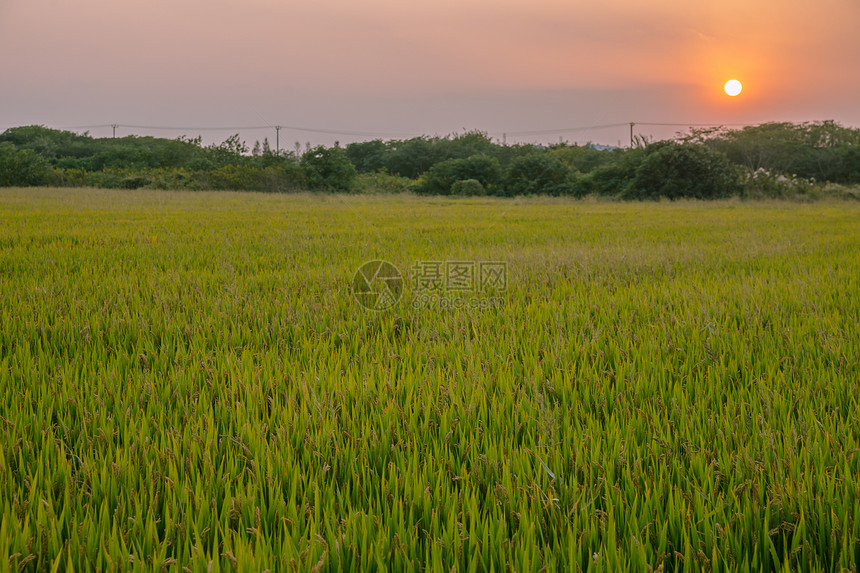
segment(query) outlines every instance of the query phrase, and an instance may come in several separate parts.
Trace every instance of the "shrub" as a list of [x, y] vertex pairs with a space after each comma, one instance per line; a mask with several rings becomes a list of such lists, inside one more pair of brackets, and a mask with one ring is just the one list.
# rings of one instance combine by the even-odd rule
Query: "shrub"
[[199, 180], [192, 171], [182, 168], [163, 168], [151, 170], [151, 180], [148, 186], [155, 189], [169, 190], [192, 189], [202, 189]]
[[348, 144], [345, 151], [348, 158], [355, 166], [358, 173], [371, 173], [381, 170], [385, 168], [386, 153], [388, 148], [383, 140], [375, 140]]
[[89, 174], [85, 169], [70, 168], [65, 169], [57, 169], [55, 172], [55, 179], [57, 184], [61, 186], [78, 187], [86, 186], [90, 185], [89, 180]]
[[860, 144], [860, 130], [844, 127], [832, 121], [797, 123], [770, 123], [746, 127], [741, 130], [705, 130], [693, 131], [688, 139], [702, 142], [713, 149], [724, 152], [731, 161], [754, 172], [761, 168], [771, 172], [791, 173], [803, 178], [848, 183], [853, 181], [850, 155]]
[[860, 145], [854, 145], [841, 148], [837, 150], [843, 166], [843, 175], [842, 180], [848, 183], [860, 183]]
[[54, 176], [54, 172], [47, 160], [30, 149], [19, 150], [11, 143], [5, 142], [0, 144], [0, 186], [24, 186], [45, 185], [51, 182]]
[[383, 193], [388, 194], [408, 192], [412, 181], [407, 178], [389, 174], [383, 170], [378, 172], [368, 173], [362, 173], [357, 176], [355, 187], [357, 191], [367, 193]]
[[814, 185], [808, 180], [790, 175], [770, 172], [763, 167], [751, 172], [747, 170], [742, 177], [743, 183], [743, 196], [750, 198], [787, 198], [810, 192]]
[[207, 172], [201, 178], [204, 188], [218, 190], [249, 190], [253, 188], [253, 170], [247, 167], [238, 165], [227, 165]]
[[598, 167], [585, 175], [579, 177], [573, 182], [575, 196], [582, 196], [590, 194], [602, 196], [619, 196], [635, 175], [645, 156], [645, 149], [638, 148], [627, 151], [620, 155], [615, 163], [609, 163]]
[[513, 160], [502, 182], [503, 195], [510, 196], [532, 194], [568, 195], [575, 194], [572, 182], [573, 173], [570, 167], [562, 160], [554, 156], [542, 152], [525, 155]]
[[150, 179], [145, 174], [142, 173], [138, 174], [133, 174], [125, 177], [119, 182], [122, 189], [137, 189], [149, 185]]
[[385, 166], [391, 173], [411, 178], [417, 177], [428, 170], [436, 164], [451, 158], [451, 150], [446, 141], [438, 137], [432, 138], [423, 136], [407, 140], [391, 142], [388, 146], [385, 162]]
[[486, 191], [491, 192], [493, 185], [500, 179], [501, 169], [498, 159], [484, 155], [476, 155], [463, 159], [451, 159], [435, 164], [424, 174], [420, 177], [414, 188], [416, 192], [423, 194], [429, 194], [450, 195], [455, 182], [468, 179], [477, 180]]
[[481, 182], [476, 179], [466, 179], [464, 180], [459, 180], [453, 183], [451, 187], [451, 194], [458, 196], [479, 196], [485, 194], [485, 189]]
[[627, 185], [623, 193], [623, 198], [636, 199], [653, 199], [664, 197], [671, 199], [686, 198], [711, 199], [727, 197], [741, 193], [741, 181], [738, 169], [728, 161], [726, 157], [701, 145], [662, 142], [648, 147], [646, 151], [646, 156], [638, 168], [634, 177]]
[[599, 149], [589, 144], [581, 146], [573, 145], [572, 146], [562, 145], [555, 147], [548, 151], [549, 155], [557, 158], [568, 164], [572, 169], [581, 173], [589, 173], [601, 166], [615, 162], [624, 151], [620, 149]]
[[242, 190], [266, 192], [283, 192], [295, 189], [301, 186], [301, 178], [297, 170], [289, 170], [281, 166], [274, 166], [259, 168], [247, 165], [229, 165], [207, 172], [200, 183], [195, 184], [195, 188], [209, 188], [219, 190]]
[[[108, 168], [103, 170], [90, 172], [81, 172], [84, 185], [109, 189], [136, 189], [142, 187], [148, 186], [151, 180], [149, 174], [144, 171], [128, 169]], [[69, 170], [71, 175], [75, 174], [75, 170]]]
[[357, 172], [355, 166], [351, 163], [344, 150], [337, 146], [328, 149], [323, 146], [318, 146], [303, 154], [300, 162], [302, 175], [309, 188], [318, 190], [351, 192], [354, 188]]

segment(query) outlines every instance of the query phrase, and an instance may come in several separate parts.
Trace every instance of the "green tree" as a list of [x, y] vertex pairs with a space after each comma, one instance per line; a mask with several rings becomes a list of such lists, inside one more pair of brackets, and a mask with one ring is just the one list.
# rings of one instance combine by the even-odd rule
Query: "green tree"
[[451, 195], [452, 187], [456, 182], [471, 179], [477, 180], [487, 192], [492, 193], [493, 187], [499, 180], [501, 176], [501, 169], [498, 159], [484, 155], [477, 155], [462, 159], [451, 159], [440, 162], [434, 165], [423, 175], [419, 179], [415, 187], [415, 191], [421, 194]]
[[383, 170], [386, 166], [386, 156], [388, 152], [388, 146], [380, 139], [365, 142], [351, 143], [346, 146], [346, 154], [349, 159], [355, 166], [359, 173], [371, 173]]
[[611, 150], [594, 148], [591, 144], [581, 146], [573, 145], [562, 145], [556, 146], [548, 151], [549, 155], [564, 161], [573, 169], [581, 173], [589, 173], [601, 166], [613, 163], [618, 160], [619, 155], [624, 151], [620, 149], [615, 149]]
[[436, 137], [432, 138], [424, 136], [407, 140], [390, 142], [385, 164], [390, 173], [414, 179], [436, 164], [451, 158], [451, 149], [445, 143], [443, 139]]
[[850, 184], [860, 184], [860, 145], [843, 146], [836, 151], [840, 157], [843, 171], [839, 181]]
[[695, 130], [683, 138], [684, 142], [701, 143], [716, 151], [723, 152], [732, 162], [745, 167], [752, 173], [760, 169], [822, 181], [826, 180], [847, 183], [851, 182], [851, 169], [846, 163], [846, 150], [860, 145], [860, 130], [844, 127], [832, 121], [797, 123], [770, 123], [733, 130], [717, 129]]
[[51, 182], [54, 174], [49, 162], [46, 159], [30, 149], [17, 150], [12, 143], [4, 142], [0, 144], [0, 186], [28, 186], [45, 185]]
[[464, 180], [459, 180], [454, 182], [451, 187], [451, 194], [457, 196], [480, 196], [485, 194], [485, 190], [481, 182], [475, 179], [466, 179]]
[[317, 190], [350, 192], [354, 189], [357, 173], [355, 166], [351, 163], [343, 149], [337, 146], [328, 149], [323, 146], [317, 146], [304, 153], [301, 158], [300, 165], [304, 179], [309, 188]]
[[245, 156], [249, 150], [244, 141], [240, 138], [239, 134], [234, 134], [218, 145], [211, 145], [206, 148], [206, 158], [208, 163], [215, 167], [223, 167], [229, 165], [239, 165], [244, 162]]
[[656, 199], [662, 196], [671, 199], [686, 198], [711, 199], [727, 197], [741, 192], [741, 181], [738, 168], [730, 163], [726, 157], [701, 145], [662, 142], [653, 145], [646, 149], [646, 156], [622, 194], [623, 198], [640, 199]]
[[441, 140], [441, 145], [448, 148], [448, 155], [452, 158], [466, 158], [477, 155], [495, 156], [499, 146], [493, 142], [485, 132], [477, 131], [469, 131], [451, 138]]
[[573, 173], [570, 167], [563, 161], [557, 157], [544, 152], [536, 152], [514, 159], [505, 175], [501, 186], [504, 195], [510, 196], [534, 194], [567, 195], [573, 194], [575, 190], [572, 184]]
[[635, 175], [646, 154], [645, 149], [641, 148], [635, 148], [616, 153], [612, 162], [601, 165], [590, 172], [577, 178], [574, 182], [574, 195], [579, 196], [591, 195], [608, 196], [619, 196]]

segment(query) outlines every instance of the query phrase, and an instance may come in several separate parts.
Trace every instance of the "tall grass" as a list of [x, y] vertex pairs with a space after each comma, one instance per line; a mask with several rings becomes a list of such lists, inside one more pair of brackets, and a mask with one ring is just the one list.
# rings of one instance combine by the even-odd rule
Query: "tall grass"
[[[203, 571], [323, 570], [594, 571], [852, 571], [860, 567], [860, 248], [860, 207], [853, 204], [713, 203], [587, 203], [545, 199], [511, 201], [368, 197], [0, 189], [0, 570]], [[411, 288], [392, 311], [366, 311], [351, 297], [351, 278], [363, 261], [385, 258], [405, 272], [418, 260], [497, 260], [509, 265], [503, 308], [446, 310], [415, 307]]]

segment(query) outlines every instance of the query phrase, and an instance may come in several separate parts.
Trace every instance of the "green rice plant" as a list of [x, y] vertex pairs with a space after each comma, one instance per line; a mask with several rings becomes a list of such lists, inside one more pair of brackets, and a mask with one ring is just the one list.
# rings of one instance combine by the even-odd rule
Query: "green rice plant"
[[[543, 198], [519, 199], [209, 193], [30, 188], [0, 191], [0, 570], [211, 571], [501, 571], [854, 571], [860, 564], [860, 411], [858, 407], [860, 291], [860, 210], [856, 203], [694, 202], [619, 204]], [[501, 306], [436, 308], [414, 304], [419, 293], [410, 271], [417, 261], [503, 261], [508, 273]], [[365, 310], [352, 295], [353, 276], [364, 261], [389, 260], [407, 277], [404, 296], [388, 311]]]

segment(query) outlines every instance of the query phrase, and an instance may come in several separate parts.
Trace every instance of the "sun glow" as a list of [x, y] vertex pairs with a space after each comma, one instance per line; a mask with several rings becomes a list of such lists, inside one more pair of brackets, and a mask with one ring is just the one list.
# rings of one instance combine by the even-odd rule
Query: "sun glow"
[[735, 79], [731, 79], [724, 84], [724, 90], [726, 94], [732, 97], [736, 96], [740, 94], [743, 88], [741, 82]]

